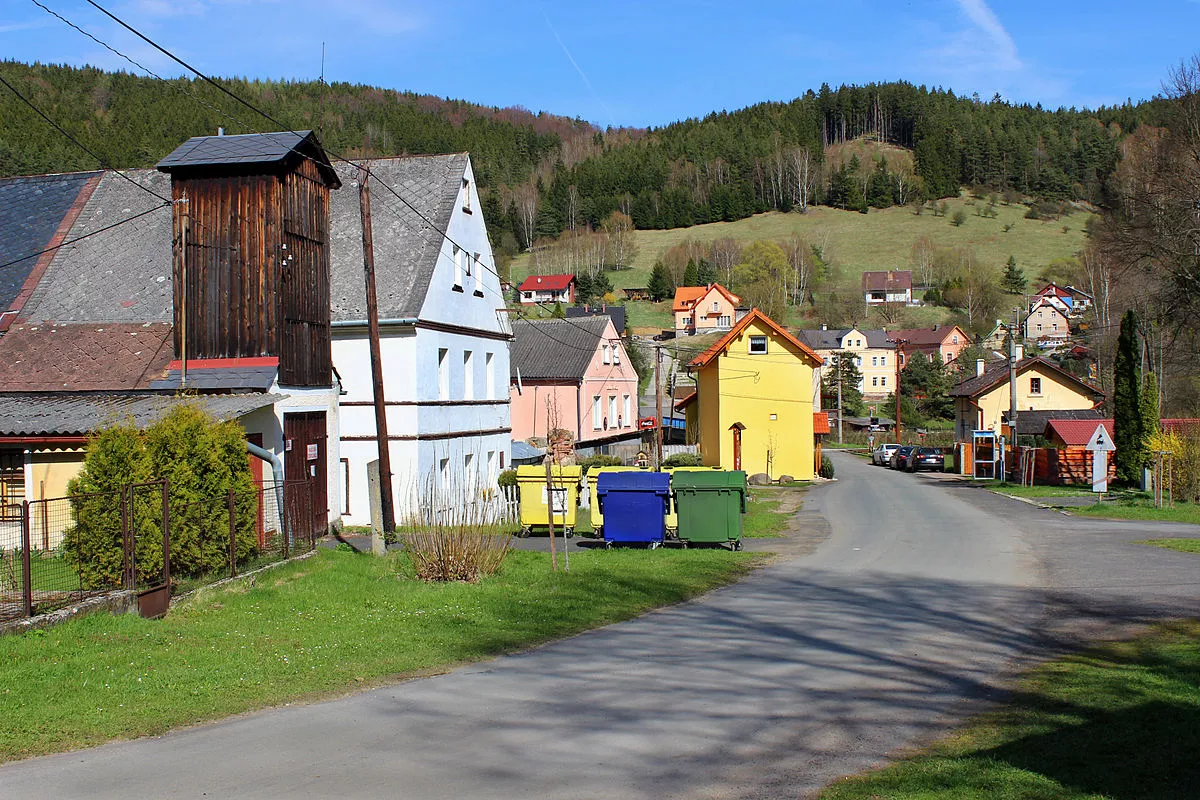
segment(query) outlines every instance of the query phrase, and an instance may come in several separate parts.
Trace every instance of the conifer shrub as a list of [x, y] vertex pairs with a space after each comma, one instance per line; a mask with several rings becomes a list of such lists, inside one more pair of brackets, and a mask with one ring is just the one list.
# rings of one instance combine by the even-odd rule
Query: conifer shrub
[[[80, 574], [85, 588], [102, 588], [120, 585], [123, 560], [121, 493], [129, 484], [168, 478], [171, 516], [171, 574], [191, 577], [223, 569], [229, 559], [229, 516], [226, 500], [229, 489], [235, 492], [235, 555], [239, 562], [257, 554], [258, 491], [250, 472], [243, 431], [236, 422], [216, 422], [197, 406], [183, 403], [145, 430], [139, 430], [130, 422], [117, 423], [99, 431], [89, 439], [84, 466], [68, 487], [74, 523], [64, 534], [64, 553]], [[162, 572], [162, 524], [161, 495], [154, 491], [135, 491], [129, 513], [135, 536], [135, 563], [139, 580], [153, 579]]]
[[701, 455], [697, 453], [677, 453], [663, 459], [662, 467], [703, 466], [703, 460]]

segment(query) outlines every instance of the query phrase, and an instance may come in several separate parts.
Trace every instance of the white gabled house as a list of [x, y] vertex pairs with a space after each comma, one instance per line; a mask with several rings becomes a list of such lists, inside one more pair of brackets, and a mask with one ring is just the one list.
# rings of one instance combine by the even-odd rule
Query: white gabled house
[[[369, 181], [385, 395], [397, 521], [402, 521], [426, 505], [421, 501], [432, 485], [443, 498], [462, 498], [492, 486], [499, 471], [507, 467], [511, 436], [508, 383], [510, 327], [468, 154], [373, 159], [366, 162], [374, 178]], [[358, 180], [355, 167], [337, 166], [344, 188], [332, 198], [332, 358], [343, 388], [339, 412], [343, 520], [348, 524], [369, 524], [367, 464], [378, 457], [367, 329]]]

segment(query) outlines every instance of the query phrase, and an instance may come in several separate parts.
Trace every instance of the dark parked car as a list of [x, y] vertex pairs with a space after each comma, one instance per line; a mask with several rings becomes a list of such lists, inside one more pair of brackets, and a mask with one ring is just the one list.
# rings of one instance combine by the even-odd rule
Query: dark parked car
[[908, 468], [908, 458], [910, 453], [917, 448], [914, 446], [906, 445], [899, 448], [892, 454], [889, 464], [892, 469], [905, 470]]
[[916, 472], [924, 469], [938, 471], [944, 471], [944, 455], [939, 448], [931, 447], [918, 447], [910, 453], [907, 459], [907, 469], [911, 472]]

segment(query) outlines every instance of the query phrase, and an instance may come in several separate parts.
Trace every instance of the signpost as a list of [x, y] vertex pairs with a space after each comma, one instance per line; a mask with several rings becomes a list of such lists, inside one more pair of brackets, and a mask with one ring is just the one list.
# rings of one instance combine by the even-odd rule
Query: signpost
[[1103, 424], [1100, 424], [1089, 440], [1085, 449], [1092, 453], [1092, 491], [1099, 494], [1098, 502], [1103, 499], [1103, 494], [1107, 491], [1108, 475], [1108, 454], [1115, 451], [1116, 447]]

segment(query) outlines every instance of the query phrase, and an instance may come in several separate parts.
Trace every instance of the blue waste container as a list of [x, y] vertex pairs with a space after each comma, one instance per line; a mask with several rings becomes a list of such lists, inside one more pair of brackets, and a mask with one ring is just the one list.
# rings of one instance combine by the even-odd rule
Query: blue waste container
[[665, 518], [670, 492], [670, 477], [667, 473], [639, 472], [601, 472], [597, 478], [597, 495], [604, 518], [603, 538], [607, 546], [617, 543], [642, 543], [654, 548], [662, 543], [665, 530]]

